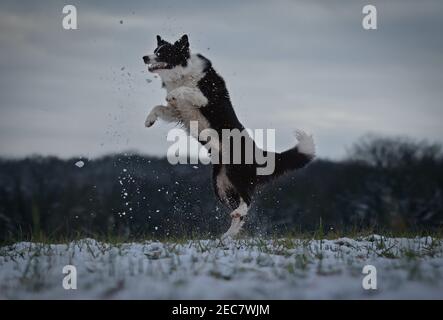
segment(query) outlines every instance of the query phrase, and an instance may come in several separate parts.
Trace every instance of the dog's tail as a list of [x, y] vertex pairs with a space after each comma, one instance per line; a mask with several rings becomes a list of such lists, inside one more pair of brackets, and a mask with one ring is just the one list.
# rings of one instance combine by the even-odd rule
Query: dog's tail
[[287, 172], [305, 167], [306, 165], [314, 159], [315, 155], [315, 146], [313, 136], [309, 135], [303, 131], [297, 129], [296, 134], [296, 138], [298, 142], [296, 146], [290, 149], [280, 153], [275, 153], [275, 169], [272, 175], [268, 176], [269, 178], [273, 177], [277, 177], [282, 175]]

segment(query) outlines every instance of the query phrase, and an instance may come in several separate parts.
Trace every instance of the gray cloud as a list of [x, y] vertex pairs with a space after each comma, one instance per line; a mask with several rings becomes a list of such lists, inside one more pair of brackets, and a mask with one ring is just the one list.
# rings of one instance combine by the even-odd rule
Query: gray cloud
[[143, 127], [144, 120], [151, 107], [163, 102], [165, 95], [158, 80], [146, 72], [141, 59], [142, 55], [153, 49], [155, 35], [160, 34], [172, 40], [185, 32], [191, 35], [191, 47], [209, 57], [227, 82], [237, 112], [244, 125], [250, 128], [277, 128], [277, 151], [294, 144], [293, 129], [302, 128], [314, 133], [321, 157], [341, 157], [348, 145], [367, 132], [394, 135], [404, 135], [442, 141], [442, 118], [443, 43], [441, 35], [443, 28], [443, 4], [439, 1], [371, 1], [378, 7], [379, 31], [364, 31], [361, 27], [361, 9], [367, 1], [272, 1], [231, 1], [215, 2], [151, 1], [105, 2], [76, 1], [79, 17], [79, 31], [64, 31], [61, 26], [63, 1], [55, 1], [42, 3], [5, 1], [0, 4], [0, 47], [2, 54], [0, 61], [0, 151], [5, 156], [22, 156], [34, 153], [67, 156], [82, 155], [92, 157], [106, 153], [133, 150], [163, 156], [168, 146], [165, 137], [172, 125], [156, 124], [151, 130]]

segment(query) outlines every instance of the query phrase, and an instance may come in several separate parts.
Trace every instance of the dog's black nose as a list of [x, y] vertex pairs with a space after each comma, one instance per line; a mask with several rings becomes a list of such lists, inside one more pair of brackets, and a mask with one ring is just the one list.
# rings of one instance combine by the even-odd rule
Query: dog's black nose
[[145, 64], [148, 64], [150, 60], [149, 57], [150, 56], [143, 56], [143, 60]]

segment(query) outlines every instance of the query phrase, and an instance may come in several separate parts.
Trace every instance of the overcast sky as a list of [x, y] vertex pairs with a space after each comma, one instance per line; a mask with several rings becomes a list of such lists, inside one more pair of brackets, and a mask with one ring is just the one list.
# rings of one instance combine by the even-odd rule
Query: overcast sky
[[[147, 73], [141, 57], [154, 50], [156, 33], [172, 41], [185, 33], [189, 34], [192, 51], [206, 55], [225, 79], [236, 111], [243, 124], [249, 128], [276, 128], [276, 149], [280, 151], [294, 145], [293, 129], [301, 128], [314, 134], [320, 157], [342, 158], [347, 147], [367, 132], [385, 135], [401, 135], [441, 142], [443, 138], [443, 4], [442, 0], [432, 1], [208, 1], [3, 1], [0, 6], [0, 155], [18, 157], [32, 154], [94, 157], [108, 153], [131, 150], [163, 157], [170, 144], [165, 137], [172, 124], [157, 123], [150, 129], [144, 128], [144, 121], [152, 106], [163, 103], [165, 95], [159, 80]], [[378, 31], [367, 31], [362, 28], [362, 7], [368, 3], [376, 5], [378, 12]], [[73, 3], [78, 9], [78, 30], [65, 31], [62, 27], [62, 7]]]

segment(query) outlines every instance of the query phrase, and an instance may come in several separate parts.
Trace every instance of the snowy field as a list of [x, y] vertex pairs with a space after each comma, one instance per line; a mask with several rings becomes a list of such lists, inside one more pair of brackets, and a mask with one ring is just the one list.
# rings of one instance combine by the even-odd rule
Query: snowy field
[[[86, 298], [91, 299], [215, 299], [363, 299], [420, 298], [443, 299], [443, 241], [429, 237], [409, 239], [403, 238], [387, 238], [374, 235], [354, 239], [344, 238], [328, 240], [277, 239], [273, 240], [245, 239], [222, 244], [217, 240], [204, 240], [175, 243], [152, 242], [116, 244], [100, 243], [90, 238], [65, 244], [43, 244], [24, 242], [0, 248], [0, 298], [13, 299], [39, 298], [72, 299]], [[362, 267], [369, 264], [377, 268], [377, 290], [366, 290], [362, 289]], [[74, 265], [77, 270], [77, 290], [65, 290], [62, 285], [63, 277], [62, 269], [66, 265]]]

